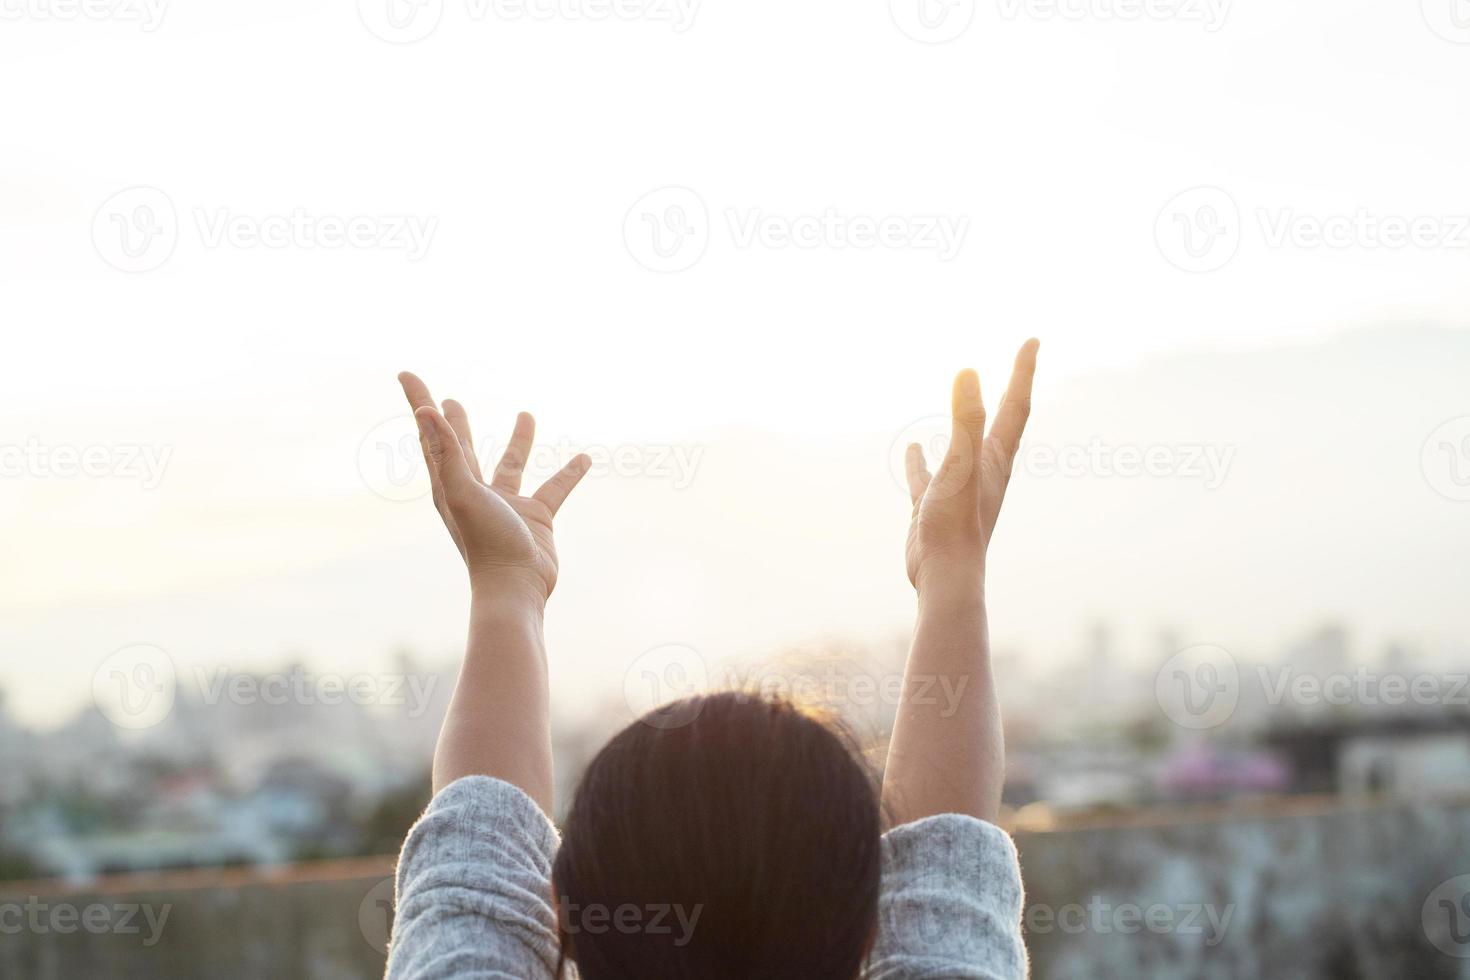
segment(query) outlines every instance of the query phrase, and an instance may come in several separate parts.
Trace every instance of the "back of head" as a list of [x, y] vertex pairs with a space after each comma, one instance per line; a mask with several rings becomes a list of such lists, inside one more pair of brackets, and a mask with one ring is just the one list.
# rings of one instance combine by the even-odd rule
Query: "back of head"
[[880, 810], [872, 777], [841, 735], [788, 703], [728, 693], [688, 699], [631, 725], [611, 740], [587, 768], [568, 817], [553, 874], [565, 947], [585, 980], [631, 980], [635, 978], [802, 978], [806, 980], [854, 980], [876, 928], [880, 860]]

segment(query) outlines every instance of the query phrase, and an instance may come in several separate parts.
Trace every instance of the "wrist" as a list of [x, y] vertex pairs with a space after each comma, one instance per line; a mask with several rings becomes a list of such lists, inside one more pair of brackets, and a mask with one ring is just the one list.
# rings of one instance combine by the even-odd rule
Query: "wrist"
[[544, 583], [538, 575], [506, 568], [470, 572], [472, 609], [477, 613], [520, 614], [543, 617], [547, 596]]
[[985, 572], [983, 562], [953, 566], [934, 566], [922, 568], [915, 577], [914, 584], [921, 606], [983, 605], [985, 593]]

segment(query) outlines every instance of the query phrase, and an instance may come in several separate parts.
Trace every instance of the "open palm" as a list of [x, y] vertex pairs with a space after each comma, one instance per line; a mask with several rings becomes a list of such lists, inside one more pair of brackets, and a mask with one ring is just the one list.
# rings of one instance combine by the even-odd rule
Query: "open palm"
[[510, 441], [488, 482], [484, 479], [474, 450], [469, 419], [461, 403], [447, 398], [440, 413], [424, 381], [407, 371], [398, 376], [419, 426], [426, 463], [429, 468], [434, 502], [474, 581], [505, 574], [526, 581], [544, 600], [556, 585], [558, 566], [552, 531], [553, 518], [571, 491], [590, 468], [590, 457], [579, 453], [529, 497], [520, 494], [522, 476], [534, 440], [535, 420], [527, 413], [519, 413]]

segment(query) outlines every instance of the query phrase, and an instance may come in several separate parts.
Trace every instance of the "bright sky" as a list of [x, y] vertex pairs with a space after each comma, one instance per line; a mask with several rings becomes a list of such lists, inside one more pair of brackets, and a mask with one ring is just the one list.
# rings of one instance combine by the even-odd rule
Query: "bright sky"
[[[104, 17], [67, 17], [57, 0], [1, 3], [0, 310], [11, 368], [0, 396], [3, 446], [168, 452], [161, 482], [23, 473], [0, 480], [9, 561], [0, 566], [0, 679], [20, 716], [45, 724], [84, 699], [95, 663], [127, 643], [157, 643], [182, 661], [275, 665], [294, 650], [322, 664], [382, 663], [398, 644], [447, 656], [462, 633], [462, 583], [426, 500], [389, 502], [367, 488], [359, 464], [400, 409], [392, 376], [406, 366], [468, 404], [483, 436], [502, 437], [517, 408], [538, 413], [544, 438], [572, 445], [702, 454], [689, 487], [656, 475], [604, 479], [578, 492], [561, 533], [569, 569], [552, 611], [562, 682], [589, 690], [613, 683], [636, 651], [675, 641], [727, 654], [840, 635], [881, 645], [902, 634], [910, 600], [897, 555], [905, 513], [879, 457], [909, 422], [943, 409], [951, 372], [975, 364], [994, 399], [1021, 339], [1044, 338], [1037, 418], [1063, 443], [1102, 433], [1085, 393], [1142, 387], [1165, 398], [1176, 369], [1218, 398], [1260, 399], [1202, 352], [1257, 351], [1253, 378], [1346, 328], [1464, 327], [1470, 307], [1470, 110], [1470, 31], [1451, 19], [1451, 0], [1234, 3], [1158, 0], [1159, 15], [1126, 21], [1104, 0], [967, 2], [952, 5], [627, 2], [648, 17], [593, 19], [570, 0], [530, 0], [540, 19], [509, 3], [431, 0], [394, 35], [385, 3], [269, 0], [236, 6], [103, 0]], [[1264, 644], [1321, 616], [1359, 614], [1374, 638], [1424, 625], [1426, 641], [1466, 640], [1448, 591], [1405, 585], [1418, 604], [1364, 613], [1372, 580], [1341, 581], [1327, 577], [1294, 611], [1181, 606], [1177, 571], [1137, 596], [1086, 588], [1108, 565], [1057, 581], [1029, 618], [997, 616], [997, 634], [1040, 655], [1068, 654], [1088, 616], [1116, 617], [1144, 636], [1171, 620]], [[1422, 559], [1437, 583], [1459, 567], [1428, 542], [1465, 530], [1466, 509], [1425, 491], [1414, 460], [1435, 424], [1465, 414], [1463, 343], [1444, 341], [1373, 386], [1373, 358], [1358, 349], [1338, 377], [1364, 378], [1373, 400], [1422, 402], [1376, 435], [1406, 453], [1392, 508], [1429, 507]], [[1242, 443], [1227, 406], [1142, 401], [1116, 413], [1120, 443], [1157, 411], [1172, 442]], [[1063, 538], [1094, 557], [1127, 543], [1167, 555], [1166, 530], [1142, 520], [1125, 535], [1097, 527], [1155, 505], [1130, 497]], [[1360, 423], [1283, 397], [1284, 410], [1351, 450]], [[1237, 527], [1282, 501], [1282, 487], [1244, 469]], [[1179, 480], [1161, 482], [1184, 527], [1211, 520]], [[1321, 461], [1291, 473], [1290, 491], [1338, 474]], [[1249, 569], [1219, 557], [1217, 587]]]

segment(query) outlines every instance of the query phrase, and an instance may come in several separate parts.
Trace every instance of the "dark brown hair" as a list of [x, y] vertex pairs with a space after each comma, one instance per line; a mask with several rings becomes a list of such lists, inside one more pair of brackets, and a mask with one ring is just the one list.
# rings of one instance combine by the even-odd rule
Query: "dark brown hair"
[[[583, 980], [631, 980], [635, 978], [845, 980], [856, 978], [875, 934], [880, 866], [880, 810], [873, 777], [843, 733], [784, 701], [725, 693], [686, 699], [635, 722], [612, 739], [591, 762], [574, 797], [553, 871], [564, 957], [574, 960]], [[600, 929], [584, 928], [583, 916], [595, 908]], [[630, 908], [622, 928], [612, 924], [617, 910]]]

